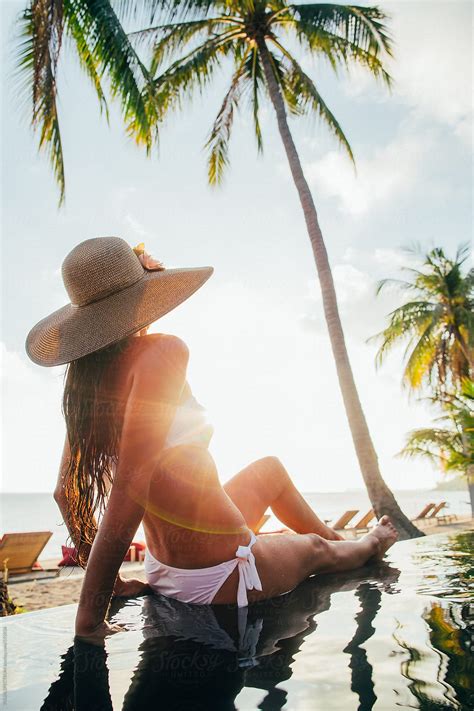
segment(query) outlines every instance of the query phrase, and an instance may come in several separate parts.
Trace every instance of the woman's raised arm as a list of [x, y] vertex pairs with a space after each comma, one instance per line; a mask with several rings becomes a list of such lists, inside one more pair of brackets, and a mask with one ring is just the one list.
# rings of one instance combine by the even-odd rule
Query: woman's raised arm
[[185, 382], [188, 357], [188, 347], [178, 338], [166, 335], [149, 344], [138, 357], [133, 367], [131, 386], [125, 410], [117, 467], [108, 503], [92, 547], [82, 588], [76, 622], [76, 635], [86, 638], [95, 638], [107, 629], [105, 618], [119, 568], [130, 545], [132, 538], [144, 515], [151, 477], [158, 463], [162, 448]]

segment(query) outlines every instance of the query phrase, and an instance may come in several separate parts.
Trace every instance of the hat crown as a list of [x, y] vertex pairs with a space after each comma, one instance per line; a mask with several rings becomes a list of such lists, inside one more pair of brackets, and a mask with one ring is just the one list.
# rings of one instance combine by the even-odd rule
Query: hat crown
[[145, 271], [137, 256], [125, 240], [117, 237], [101, 237], [85, 240], [72, 249], [63, 261], [62, 268], [62, 276], [64, 284], [72, 304], [82, 306], [93, 302], [124, 289], [139, 281], [144, 276]]

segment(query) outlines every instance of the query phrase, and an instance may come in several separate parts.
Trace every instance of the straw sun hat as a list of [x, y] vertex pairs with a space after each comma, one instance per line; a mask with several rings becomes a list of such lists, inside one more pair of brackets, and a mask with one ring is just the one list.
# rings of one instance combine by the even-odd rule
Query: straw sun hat
[[206, 282], [213, 272], [212, 266], [168, 269], [145, 252], [142, 244], [133, 250], [124, 239], [116, 237], [100, 237], [80, 242], [65, 258], [62, 265], [62, 278], [71, 302], [39, 321], [28, 334], [25, 345], [28, 356], [36, 363], [43, 366], [54, 366], [70, 362], [113, 343], [145, 327], [173, 309], [189, 297]]

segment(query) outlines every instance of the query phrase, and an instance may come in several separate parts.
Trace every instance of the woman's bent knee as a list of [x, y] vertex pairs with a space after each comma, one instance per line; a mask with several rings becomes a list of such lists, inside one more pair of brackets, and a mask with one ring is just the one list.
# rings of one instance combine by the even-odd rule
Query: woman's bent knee
[[284, 468], [280, 459], [276, 456], [272, 455], [268, 455], [257, 460], [257, 464], [258, 463], [262, 465], [267, 466], [273, 469], [278, 468]]
[[312, 573], [319, 572], [325, 570], [329, 570], [337, 565], [338, 556], [337, 554], [337, 550], [332, 542], [314, 533], [305, 534], [310, 540], [311, 559]]

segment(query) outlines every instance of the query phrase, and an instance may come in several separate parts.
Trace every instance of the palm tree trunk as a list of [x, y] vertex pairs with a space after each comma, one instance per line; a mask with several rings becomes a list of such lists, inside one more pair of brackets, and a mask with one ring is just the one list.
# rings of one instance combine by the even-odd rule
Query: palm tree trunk
[[269, 93], [276, 113], [280, 133], [303, 210], [318, 274], [322, 294], [323, 306], [340, 386], [358, 461], [366, 487], [376, 515], [389, 514], [402, 539], [424, 535], [403, 513], [380, 473], [377, 456], [370, 435], [355, 383], [348, 355], [339, 314], [335, 289], [326, 249], [319, 224], [316, 210], [287, 121], [285, 108], [282, 96], [274, 74], [271, 58], [264, 39], [257, 41]]
[[467, 474], [467, 481], [469, 496], [470, 496], [471, 514], [472, 518], [474, 518], [474, 467], [469, 467]]
[[[466, 472], [467, 485], [470, 499], [471, 511], [471, 515], [474, 519], [474, 465], [468, 465]], [[469, 438], [465, 430], [463, 428], [462, 432], [462, 436], [463, 452], [468, 460], [472, 461], [472, 455], [470, 449]]]

